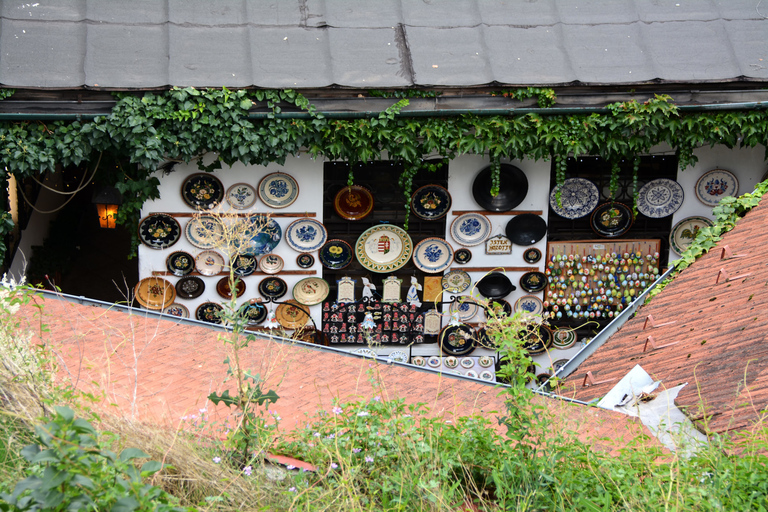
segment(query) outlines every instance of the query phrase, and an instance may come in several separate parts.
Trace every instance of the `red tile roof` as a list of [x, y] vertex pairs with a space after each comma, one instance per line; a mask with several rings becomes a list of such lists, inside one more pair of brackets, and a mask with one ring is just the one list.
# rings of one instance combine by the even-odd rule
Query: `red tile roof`
[[[733, 230], [725, 234], [717, 246], [680, 273], [665, 289], [637, 311], [635, 317], [630, 320], [572, 374], [560, 388], [559, 393], [586, 401], [601, 397], [637, 364], [667, 388], [688, 382], [675, 401], [703, 431], [722, 432], [747, 429], [757, 421], [768, 406], [768, 314], [768, 268], [764, 251], [768, 244], [768, 200], [764, 200], [739, 221]], [[599, 384], [582, 387], [588, 370]], [[658, 327], [643, 326], [650, 314]], [[644, 347], [650, 336], [657, 349], [649, 342], [645, 352]], [[727, 258], [727, 250], [737, 257]]]
[[[203, 326], [189, 325], [136, 312], [131, 313], [49, 299], [43, 300], [42, 319], [38, 318], [38, 309], [29, 306], [21, 310], [30, 327], [57, 352], [60, 362], [60, 374], [69, 376], [79, 388], [104, 397], [102, 404], [115, 404], [121, 414], [143, 421], [177, 427], [182, 416], [199, 413], [199, 409], [207, 408], [210, 420], [225, 421], [229, 411], [223, 404], [216, 408], [205, 398], [212, 392], [234, 387], [232, 381], [225, 382], [227, 347], [221, 339], [222, 332]], [[383, 399], [403, 398], [407, 403], [426, 403], [434, 416], [443, 415], [447, 420], [458, 415], [480, 414], [491, 418], [505, 414], [504, 398], [494, 386], [397, 365], [392, 365], [303, 345], [285, 343], [268, 339], [257, 339], [241, 352], [245, 367], [267, 380], [263, 390], [274, 389], [280, 397], [270, 408], [282, 417], [281, 430], [300, 426], [319, 409], [330, 410], [333, 397], [344, 401], [381, 395]], [[612, 440], [618, 440], [621, 445], [639, 434], [649, 435], [643, 426], [623, 415], [558, 400], [536, 397], [554, 415], [556, 428], [578, 431], [583, 439], [610, 450], [616, 447]], [[40, 332], [40, 323], [47, 324], [48, 331]], [[375, 389], [372, 380], [380, 386]]]

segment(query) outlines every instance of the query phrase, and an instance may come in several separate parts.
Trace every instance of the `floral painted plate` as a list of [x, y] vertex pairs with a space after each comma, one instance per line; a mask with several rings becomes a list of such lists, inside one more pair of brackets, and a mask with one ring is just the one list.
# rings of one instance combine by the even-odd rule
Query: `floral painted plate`
[[642, 214], [650, 218], [662, 218], [667, 217], [673, 214], [682, 206], [684, 199], [684, 192], [682, 186], [676, 181], [669, 179], [657, 179], [649, 182], [640, 188], [637, 194], [637, 211]]
[[200, 210], [207, 210], [213, 208], [223, 200], [224, 196], [224, 189], [220, 179], [209, 173], [197, 173], [189, 176], [183, 183], [181, 191], [184, 201], [193, 208]]
[[328, 236], [327, 231], [322, 223], [314, 219], [308, 218], [304, 218], [292, 222], [285, 231], [285, 240], [291, 248], [299, 252], [306, 252], [318, 250], [327, 240]]
[[459, 362], [457, 358], [453, 356], [449, 356], [444, 359], [444, 365], [448, 368], [452, 369], [456, 368], [459, 364]]
[[441, 365], [441, 361], [440, 357], [436, 356], [432, 356], [427, 359], [427, 364], [431, 367], [436, 368], [440, 366]]
[[309, 306], [321, 303], [328, 296], [330, 289], [328, 282], [321, 278], [317, 277], [308, 277], [297, 282], [293, 289], [293, 297], [298, 303]]
[[475, 361], [473, 358], [469, 357], [463, 357], [460, 362], [461, 366], [465, 369], [469, 369], [475, 366]]
[[408, 363], [408, 354], [401, 350], [397, 350], [389, 353], [388, 359], [400, 363]]
[[699, 230], [705, 227], [712, 227], [713, 221], [707, 218], [694, 216], [683, 219], [676, 224], [671, 230], [669, 238], [670, 245], [675, 252], [681, 254], [690, 246], [697, 235]]
[[541, 251], [536, 248], [530, 248], [525, 250], [523, 257], [524, 261], [531, 264], [536, 263], [541, 259], [542, 255]]
[[366, 217], [373, 211], [374, 203], [374, 199], [370, 191], [364, 187], [358, 185], [346, 186], [338, 192], [334, 199], [334, 208], [337, 214], [342, 218], [346, 220], [355, 221], [360, 220]]
[[185, 235], [189, 242], [194, 246], [201, 249], [210, 249], [221, 246], [224, 242], [224, 228], [220, 220], [215, 217], [208, 215], [203, 215], [195, 217], [188, 221], [185, 227]]
[[490, 381], [494, 381], [495, 379], [495, 373], [489, 370], [484, 370], [486, 371], [481, 372], [479, 376], [480, 380]]
[[189, 318], [189, 311], [187, 307], [179, 303], [173, 303], [165, 308], [163, 311], [165, 314], [181, 318]]
[[227, 189], [226, 196], [227, 202], [234, 208], [240, 210], [248, 209], [254, 205], [256, 201], [256, 190], [251, 185], [244, 183], [236, 183]]
[[541, 314], [543, 311], [543, 302], [537, 296], [531, 295], [526, 295], [519, 298], [515, 303], [515, 311], [517, 312], [535, 314]]
[[336, 270], [346, 268], [352, 261], [354, 252], [350, 244], [343, 240], [336, 239], [330, 240], [323, 245], [319, 251], [318, 255], [322, 265], [327, 268]]
[[475, 370], [471, 370], [471, 369], [467, 371], [466, 371], [465, 375], [468, 377], [476, 379], [479, 378], [477, 373]]
[[469, 262], [472, 258], [472, 254], [470, 250], [465, 248], [461, 248], [454, 252], [454, 262], [461, 264], [465, 264]]
[[450, 210], [452, 202], [450, 193], [443, 187], [438, 185], [430, 184], [417, 189], [413, 194], [411, 198], [411, 208], [414, 214], [421, 219], [429, 221], [432, 220], [438, 220], [446, 216]]
[[193, 299], [199, 297], [205, 289], [205, 285], [202, 279], [196, 276], [185, 276], [176, 283], [175, 287], [178, 297], [186, 299]]
[[466, 355], [475, 349], [475, 331], [470, 327], [463, 324], [457, 325], [450, 325], [443, 328], [440, 333], [439, 338], [441, 348], [446, 354], [454, 356]]
[[[590, 214], [595, 208], [599, 202], [600, 194], [597, 186], [592, 182], [586, 179], [580, 178], [568, 178], [560, 188], [556, 187], [551, 191], [549, 201], [550, 206], [554, 212], [562, 217], [569, 219], [576, 219], [584, 217]], [[557, 195], [558, 190], [560, 190], [560, 204], [558, 204]]]
[[266, 274], [276, 274], [280, 272], [284, 267], [284, 263], [283, 259], [279, 256], [275, 254], [268, 254], [259, 259], [259, 266], [260, 270]]
[[177, 220], [172, 216], [162, 213], [149, 215], [140, 221], [138, 231], [141, 242], [153, 249], [164, 249], [176, 243], [179, 239], [181, 235], [181, 227]]
[[265, 215], [255, 215], [243, 220], [242, 234], [239, 238], [245, 239], [242, 243], [234, 239], [233, 247], [241, 253], [256, 256], [267, 254], [273, 251], [281, 241], [282, 237], [282, 231], [280, 225], [273, 219]]
[[494, 359], [490, 356], [485, 355], [487, 356], [481, 356], [478, 360], [479, 367], [480, 366], [484, 368], [488, 368], [494, 365]]
[[416, 267], [420, 270], [426, 273], [440, 273], [447, 269], [451, 264], [453, 259], [453, 250], [449, 243], [443, 239], [439, 238], [427, 238], [418, 243], [413, 252], [413, 260]]
[[593, 212], [590, 218], [590, 224], [594, 232], [601, 236], [608, 238], [613, 238], [621, 236], [629, 231], [634, 221], [632, 209], [621, 203], [615, 202], [607, 202], [597, 207]]
[[426, 366], [426, 361], [424, 357], [420, 356], [414, 356], [411, 360], [411, 364], [412, 364], [416, 366], [422, 367]]
[[545, 274], [537, 271], [529, 272], [522, 275], [520, 279], [520, 285], [523, 290], [530, 293], [536, 293], [541, 291], [545, 288], [547, 281]]
[[274, 173], [266, 176], [259, 182], [258, 192], [259, 198], [268, 206], [275, 209], [284, 208], [294, 203], [298, 197], [299, 191], [299, 186], [295, 179], [290, 175], [283, 173]]
[[156, 310], [161, 310], [173, 303], [176, 298], [176, 291], [170, 282], [160, 277], [150, 277], [140, 280], [135, 287], [135, 297], [138, 303], [147, 309]]
[[707, 206], [713, 207], [717, 206], [722, 198], [728, 196], [736, 197], [738, 193], [739, 185], [737, 178], [733, 173], [722, 169], [716, 169], [706, 173], [699, 178], [696, 185], [696, 194], [698, 199]]
[[266, 298], [275, 300], [284, 296], [287, 292], [287, 285], [285, 281], [278, 277], [268, 277], [261, 281], [258, 286], [259, 293]]
[[471, 284], [471, 279], [468, 273], [462, 270], [452, 270], [443, 276], [441, 283], [443, 289], [449, 292], [456, 293], [460, 293], [468, 289]]
[[315, 259], [313, 255], [308, 253], [302, 253], [297, 256], [296, 262], [299, 267], [303, 269], [311, 268], [315, 264]]
[[479, 309], [479, 305], [471, 297], [461, 297], [459, 301], [452, 302], [449, 309], [451, 313], [457, 312], [461, 321], [465, 322], [473, 318], [477, 313]]
[[577, 336], [574, 330], [570, 329], [558, 329], [553, 331], [552, 337], [553, 339], [553, 347], [560, 349], [567, 349], [571, 347], [575, 344], [577, 340]]
[[178, 251], [170, 254], [166, 261], [166, 266], [169, 272], [176, 276], [181, 277], [191, 273], [195, 265], [195, 258], [190, 254], [183, 251]]
[[248, 276], [254, 273], [258, 267], [258, 261], [255, 256], [243, 254], [238, 254], [233, 256], [230, 262], [230, 265], [234, 274], [240, 277]]
[[482, 244], [490, 236], [492, 229], [492, 223], [485, 215], [478, 213], [466, 213], [458, 217], [451, 223], [450, 232], [454, 240], [461, 245], [470, 247]]
[[267, 309], [264, 305], [255, 300], [251, 300], [242, 306], [239, 310], [239, 315], [244, 318], [249, 326], [257, 325], [265, 320], [268, 314]]
[[294, 329], [305, 326], [309, 318], [308, 307], [300, 304], [294, 300], [290, 300], [285, 303], [279, 305], [275, 312], [275, 318], [281, 326], [287, 329]]
[[401, 268], [411, 259], [413, 248], [412, 240], [405, 230], [397, 226], [389, 224], [382, 224], [370, 228], [361, 234], [356, 243], [355, 254], [361, 265], [368, 270], [379, 273], [385, 273], [392, 272]]
[[198, 254], [195, 259], [195, 267], [198, 272], [199, 273], [204, 276], [212, 276], [221, 272], [225, 265], [225, 259], [221, 254], [214, 250], [205, 250]]
[[219, 313], [224, 309], [220, 304], [212, 302], [205, 302], [196, 308], [195, 316], [197, 320], [214, 324], [221, 324], [222, 320]]

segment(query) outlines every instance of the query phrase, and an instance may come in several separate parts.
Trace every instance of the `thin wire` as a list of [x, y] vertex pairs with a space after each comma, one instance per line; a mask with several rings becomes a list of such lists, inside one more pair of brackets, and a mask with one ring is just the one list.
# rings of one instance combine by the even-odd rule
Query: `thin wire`
[[[37, 183], [42, 187], [53, 192], [63, 195], [73, 195], [82, 190], [88, 186], [87, 184], [71, 192], [59, 191], [51, 187], [50, 187], [39, 181], [33, 176], [31, 176], [33, 180]], [[101, 152], [95, 166], [91, 178], [85, 183], [89, 183], [91, 179], [95, 176], [96, 171], [99, 167], [103, 152]]]
[[[54, 213], [60, 210], [66, 206], [74, 197], [74, 193], [62, 204], [58, 207], [52, 210], [48, 211], [44, 211], [40, 210], [33, 205], [25, 195], [22, 187], [18, 187], [18, 189], [26, 203], [36, 212], [43, 214], [49, 214]], [[84, 174], [79, 185], [77, 190], [75, 192], [82, 190], [84, 188], [83, 183], [87, 183], [91, 180], [85, 181], [86, 174]], [[95, 167], [91, 178], [94, 176], [100, 162], [101, 158], [101, 152], [100, 156]], [[50, 187], [45, 187], [51, 190]]]

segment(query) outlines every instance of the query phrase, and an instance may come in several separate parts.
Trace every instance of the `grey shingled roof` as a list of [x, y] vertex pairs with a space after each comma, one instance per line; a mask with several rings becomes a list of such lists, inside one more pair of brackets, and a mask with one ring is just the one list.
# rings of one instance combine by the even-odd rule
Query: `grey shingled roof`
[[653, 81], [699, 83], [744, 80], [768, 82], [768, 4], [753, 0], [190, 0], [0, 0], [0, 84], [9, 87], [76, 88], [84, 86], [111, 88], [150, 88], [171, 85], [282, 88], [320, 88], [334, 85], [358, 88], [431, 86], [460, 87], [487, 85], [641, 84]]

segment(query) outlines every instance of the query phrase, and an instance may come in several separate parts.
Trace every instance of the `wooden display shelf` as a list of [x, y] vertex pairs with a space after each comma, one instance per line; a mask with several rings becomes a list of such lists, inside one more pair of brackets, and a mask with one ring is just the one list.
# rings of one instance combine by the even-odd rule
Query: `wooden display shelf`
[[[267, 276], [270, 275], [274, 276], [287, 275], [316, 275], [318, 271], [312, 270], [283, 270], [276, 274], [268, 274], [261, 271], [256, 271], [249, 275]], [[225, 276], [229, 276], [229, 272], [221, 272], [209, 276], [203, 275], [196, 271], [193, 271], [186, 275], [191, 275], [205, 277]], [[152, 271], [152, 276], [175, 276], [177, 275], [167, 271]], [[176, 276], [179, 277], [186, 277], [184, 276]]]
[[518, 272], [539, 271], [539, 267], [506, 267], [497, 266], [493, 267], [451, 267], [450, 270], [462, 270], [466, 272], [484, 272], [497, 271], [514, 272]]
[[500, 212], [496, 212], [483, 210], [455, 210], [450, 214], [457, 216], [469, 213], [473, 213], [480, 214], [488, 216], [503, 215], [520, 215], [525, 214], [542, 215], [544, 211], [540, 210], [523, 211], [521, 210], [513, 210]]
[[[317, 216], [316, 212], [273, 212], [265, 213], [261, 212], [241, 213], [228, 212], [220, 214], [225, 217], [235, 216], [238, 217], [250, 217], [260, 215], [276, 218], [303, 218], [308, 217], [313, 218]], [[174, 217], [185, 218], [189, 218], [201, 215], [218, 214], [214, 211], [200, 211], [198, 212], [152, 212], [147, 215], [152, 215], [160, 213]]]

